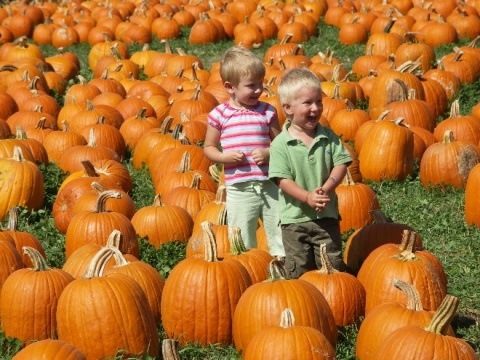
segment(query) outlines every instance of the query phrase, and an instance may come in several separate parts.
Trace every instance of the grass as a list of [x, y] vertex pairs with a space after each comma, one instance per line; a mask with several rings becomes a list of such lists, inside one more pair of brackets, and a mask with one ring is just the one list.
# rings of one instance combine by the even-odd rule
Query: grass
[[[480, 253], [477, 242], [480, 237], [480, 229], [466, 226], [464, 218], [464, 191], [449, 189], [444, 190], [432, 189], [427, 190], [422, 187], [417, 174], [402, 182], [367, 183], [375, 190], [384, 213], [395, 222], [408, 224], [422, 236], [425, 248], [437, 256], [445, 268], [448, 279], [448, 293], [460, 298], [460, 305], [453, 324], [457, 334], [472, 345], [476, 352], [480, 355], [480, 293], [479, 289], [480, 267]], [[48, 261], [52, 267], [62, 267], [65, 261], [64, 248], [64, 235], [58, 232], [54, 225], [51, 211], [57, 190], [65, 176], [54, 164], [42, 168], [45, 178], [45, 205], [43, 209], [30, 213], [24, 210], [20, 214], [20, 230], [31, 232], [41, 241], [46, 251]], [[330, 48], [343, 63], [347, 69], [351, 69], [352, 62], [365, 51], [365, 45], [343, 46], [338, 41], [338, 29], [321, 23], [319, 27], [319, 35], [303, 45], [306, 55], [311, 57]], [[157, 250], [144, 239], [140, 239], [142, 259], [152, 265], [166, 278], [175, 264], [185, 257], [185, 244], [169, 243]], [[189, 29], [183, 28], [182, 38], [169, 41], [172, 49], [181, 48], [188, 53], [198, 56], [202, 61], [204, 68], [208, 69], [233, 42], [228, 40], [217, 44], [193, 47], [187, 43]], [[131, 157], [127, 156], [124, 163], [131, 173], [134, 180], [134, 187], [131, 193], [137, 208], [152, 204], [154, 195], [153, 185], [146, 169], [135, 171], [131, 165]], [[203, 347], [192, 344], [180, 349], [181, 359], [241, 359], [234, 346], [220, 347], [213, 344], [208, 347]], [[337, 355], [340, 360], [355, 359], [355, 342], [358, 329], [354, 326], [340, 328], [340, 335], [337, 347]], [[463, 88], [458, 96], [463, 113], [467, 113], [477, 103], [480, 81]], [[0, 359], [11, 359], [20, 349], [20, 343], [13, 339], [7, 339], [0, 332]], [[92, 75], [88, 68], [87, 56], [90, 47], [86, 44], [80, 44], [64, 50], [76, 53], [82, 65], [81, 74], [87, 79], [91, 79]], [[277, 41], [269, 39], [261, 48], [253, 50], [262, 58], [266, 49]], [[453, 45], [436, 48], [437, 59], [452, 50]], [[41, 47], [47, 56], [56, 53], [56, 49], [50, 46]], [[163, 46], [157, 40], [152, 43], [151, 49], [163, 50]], [[140, 45], [134, 45], [130, 47], [131, 53], [140, 49]], [[159, 331], [161, 339], [166, 338], [160, 326]]]

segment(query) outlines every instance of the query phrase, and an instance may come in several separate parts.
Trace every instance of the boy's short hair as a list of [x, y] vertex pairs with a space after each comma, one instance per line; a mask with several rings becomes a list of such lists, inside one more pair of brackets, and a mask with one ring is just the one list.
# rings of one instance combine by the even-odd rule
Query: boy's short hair
[[265, 78], [265, 66], [261, 60], [255, 54], [245, 47], [238, 45], [239, 46], [234, 46], [228, 49], [223, 56], [220, 63], [220, 75], [223, 82], [227, 81], [236, 87], [240, 82], [241, 78], [244, 76], [251, 76], [261, 78]]
[[279, 97], [281, 105], [288, 104], [290, 105], [293, 101], [297, 92], [303, 88], [310, 88], [317, 89], [322, 91], [321, 82], [317, 76], [313, 72], [306, 68], [294, 68], [289, 70], [284, 74], [279, 83], [277, 89], [277, 96]]

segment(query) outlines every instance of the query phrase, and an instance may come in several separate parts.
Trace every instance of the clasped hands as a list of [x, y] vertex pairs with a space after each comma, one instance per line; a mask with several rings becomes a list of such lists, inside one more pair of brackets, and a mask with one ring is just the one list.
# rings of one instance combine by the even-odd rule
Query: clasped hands
[[323, 211], [330, 201], [330, 197], [329, 196], [322, 187], [318, 187], [312, 191], [308, 192], [307, 197], [307, 204], [313, 208], [318, 212], [319, 212]]

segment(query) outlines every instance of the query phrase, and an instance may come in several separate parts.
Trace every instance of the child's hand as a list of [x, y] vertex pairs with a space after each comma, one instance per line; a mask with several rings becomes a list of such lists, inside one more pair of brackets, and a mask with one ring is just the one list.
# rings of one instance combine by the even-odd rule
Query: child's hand
[[330, 198], [326, 192], [320, 187], [319, 187], [309, 193], [307, 198], [308, 200], [307, 202], [309, 206], [313, 207], [317, 212], [319, 212], [323, 211], [330, 201]]
[[223, 163], [231, 163], [229, 164], [237, 163], [241, 162], [245, 160], [245, 154], [242, 152], [238, 150], [233, 150], [235, 151], [231, 151], [224, 153], [224, 158]]
[[269, 149], [267, 148], [257, 148], [252, 151], [252, 158], [258, 166], [259, 165], [263, 165], [268, 163], [269, 157]]

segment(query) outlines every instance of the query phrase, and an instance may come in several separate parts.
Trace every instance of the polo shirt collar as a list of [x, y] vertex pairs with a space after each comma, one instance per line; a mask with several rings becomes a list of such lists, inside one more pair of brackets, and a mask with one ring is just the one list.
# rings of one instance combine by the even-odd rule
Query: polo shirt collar
[[[294, 142], [296, 143], [298, 139], [293, 138], [290, 134], [289, 135], [288, 129], [292, 123], [288, 120], [284, 122], [283, 128], [286, 140], [287, 143]], [[321, 138], [328, 138], [327, 134], [324, 128], [324, 127], [319, 124], [316, 127], [316, 134], [315, 138], [313, 142], [314, 143], [318, 142]]]

